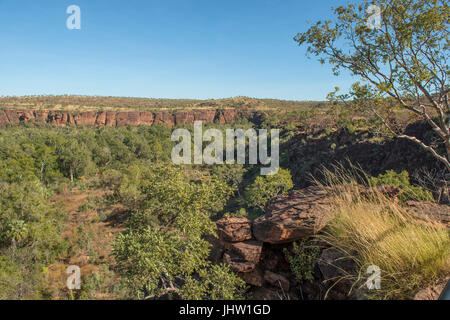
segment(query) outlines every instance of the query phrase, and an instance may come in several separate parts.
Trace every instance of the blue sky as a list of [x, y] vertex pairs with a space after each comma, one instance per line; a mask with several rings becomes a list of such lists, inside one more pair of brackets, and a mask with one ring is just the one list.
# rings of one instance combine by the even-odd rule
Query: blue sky
[[[297, 32], [307, 30], [308, 24], [317, 20], [331, 17], [330, 8], [348, 2], [343, 0], [318, 0], [314, 1], [292, 0], [118, 0], [57, 0], [0, 0], [0, 96], [46, 94], [69, 94], [166, 98], [197, 98], [204, 99], [243, 96], [297, 100], [323, 100], [336, 85], [346, 90], [354, 79], [347, 75], [336, 77], [332, 75], [331, 68], [305, 56], [305, 49], [298, 46], [292, 39]], [[70, 30], [66, 29], [67, 7], [74, 4], [81, 8], [81, 30]]]

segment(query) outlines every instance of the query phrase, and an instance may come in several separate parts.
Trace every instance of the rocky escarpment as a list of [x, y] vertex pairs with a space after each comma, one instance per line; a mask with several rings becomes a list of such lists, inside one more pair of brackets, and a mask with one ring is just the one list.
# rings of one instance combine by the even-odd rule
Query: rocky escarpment
[[156, 124], [164, 124], [169, 126], [191, 124], [195, 121], [201, 121], [204, 123], [211, 123], [215, 122], [222, 123], [230, 123], [239, 115], [235, 109], [225, 109], [223, 110], [204, 110], [182, 111], [173, 113], [165, 112], [139, 112], [135, 111], [123, 112], [96, 112], [92, 111], [77, 113], [72, 113], [67, 111], [29, 110], [0, 110], [0, 126], [25, 122], [33, 121], [52, 124], [58, 126], [77, 125], [118, 127], [131, 125], [135, 126], [140, 125], [145, 125], [150, 126]]
[[[318, 240], [315, 245], [319, 250], [313, 264], [314, 280], [310, 282], [296, 279], [286, 258], [286, 251], [295, 254], [293, 242], [308, 239], [319, 233], [327, 224], [332, 215], [332, 195], [323, 188], [313, 186], [304, 189], [292, 191], [287, 194], [276, 197], [267, 204], [264, 215], [252, 221], [244, 217], [225, 217], [217, 221], [218, 239], [214, 238], [209, 239], [213, 246], [210, 259], [215, 263], [226, 263], [252, 288], [251, 293], [254, 299], [356, 299], [363, 298], [365, 287], [354, 289], [354, 282], [347, 279], [349, 275], [354, 275], [358, 269], [354, 261], [338, 250]], [[421, 220], [425, 216], [439, 222], [443, 225], [449, 227], [450, 206], [430, 203], [409, 201], [405, 209]], [[395, 201], [401, 190], [388, 186], [375, 189], [394, 201]], [[358, 195], [369, 195], [374, 189], [358, 188]], [[348, 193], [349, 198], [353, 195], [353, 191]]]

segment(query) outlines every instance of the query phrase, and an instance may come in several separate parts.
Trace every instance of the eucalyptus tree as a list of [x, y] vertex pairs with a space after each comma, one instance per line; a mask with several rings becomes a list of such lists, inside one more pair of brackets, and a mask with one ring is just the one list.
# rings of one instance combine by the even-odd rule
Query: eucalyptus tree
[[[447, 61], [449, 54], [449, 33], [448, 29], [450, 13], [448, 2], [444, 0], [378, 0], [370, 2], [364, 1], [333, 9], [336, 19], [316, 22], [306, 31], [299, 34], [293, 39], [301, 45], [306, 45], [309, 54], [318, 57], [321, 62], [332, 65], [334, 74], [339, 75], [342, 70], [350, 71], [352, 75], [359, 77], [364, 84], [355, 84], [350, 95], [362, 102], [375, 113], [395, 136], [413, 141], [429, 152], [450, 171], [450, 139], [449, 72]], [[381, 105], [387, 99], [394, 100], [400, 107], [423, 118], [431, 127], [438, 137], [439, 141], [433, 145], [413, 136], [397, 132], [382, 114], [377, 111], [376, 104]]]

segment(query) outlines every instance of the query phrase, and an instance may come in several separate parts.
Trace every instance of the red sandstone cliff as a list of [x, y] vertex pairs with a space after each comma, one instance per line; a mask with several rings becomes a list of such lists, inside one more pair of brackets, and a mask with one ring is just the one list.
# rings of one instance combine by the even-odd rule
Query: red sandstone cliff
[[30, 121], [44, 122], [59, 126], [74, 125], [101, 126], [117, 127], [131, 125], [143, 125], [164, 124], [170, 126], [186, 124], [192, 124], [196, 121], [201, 121], [205, 123], [210, 123], [217, 122], [222, 124], [232, 122], [237, 116], [237, 111], [232, 109], [223, 110], [183, 111], [172, 114], [167, 112], [138, 112], [134, 111], [124, 112], [96, 112], [92, 111], [74, 114], [64, 111], [50, 111], [46, 110], [38, 111], [16, 110], [0, 110], [0, 126]]

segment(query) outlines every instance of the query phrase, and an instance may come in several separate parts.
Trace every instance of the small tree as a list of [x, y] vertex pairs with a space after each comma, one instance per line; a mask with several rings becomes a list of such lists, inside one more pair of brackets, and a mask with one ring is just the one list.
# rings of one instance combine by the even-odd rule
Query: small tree
[[[439, 138], [440, 145], [445, 145], [446, 154], [441, 153], [438, 147], [426, 143], [416, 137], [396, 132], [371, 103], [371, 108], [395, 136], [413, 141], [429, 152], [450, 171], [450, 108], [448, 100], [449, 90], [448, 78], [449, 70], [447, 63], [449, 44], [448, 26], [450, 15], [448, 3], [442, 0], [377, 0], [372, 3], [363, 0], [359, 5], [351, 4], [334, 9], [336, 21], [319, 21], [306, 31], [297, 35], [294, 39], [301, 45], [306, 44], [309, 53], [320, 58], [321, 63], [330, 63], [336, 76], [343, 70], [349, 70], [352, 74], [361, 78], [366, 84], [354, 86], [353, 95], [360, 100], [381, 101], [387, 98], [394, 99], [403, 108], [422, 117], [433, 129]], [[380, 24], [373, 24], [372, 18], [379, 19]], [[369, 17], [367, 13], [376, 15]]]
[[[208, 258], [212, 246], [204, 237], [216, 235], [216, 225], [210, 218], [212, 213], [222, 210], [227, 200], [233, 194], [233, 188], [222, 182], [215, 179], [197, 184], [190, 181], [183, 170], [163, 163], [147, 167], [133, 167], [126, 171], [122, 183], [125, 187], [125, 191], [119, 189], [119, 199], [125, 203], [132, 203], [133, 212], [127, 223], [128, 229], [116, 238], [113, 245], [113, 251], [120, 273], [127, 282], [129, 288], [135, 292], [138, 298], [157, 297], [167, 294], [175, 294], [187, 299], [229, 299], [240, 298], [245, 283], [225, 265], [212, 265]], [[129, 200], [130, 188], [133, 200]]]
[[258, 176], [255, 180], [253, 184], [246, 188], [244, 196], [246, 200], [249, 207], [254, 208], [259, 208], [260, 210], [264, 210], [266, 203], [272, 198], [278, 195], [286, 193], [294, 187], [291, 174], [289, 170], [285, 169], [280, 169], [278, 173], [274, 175], [263, 176]]

